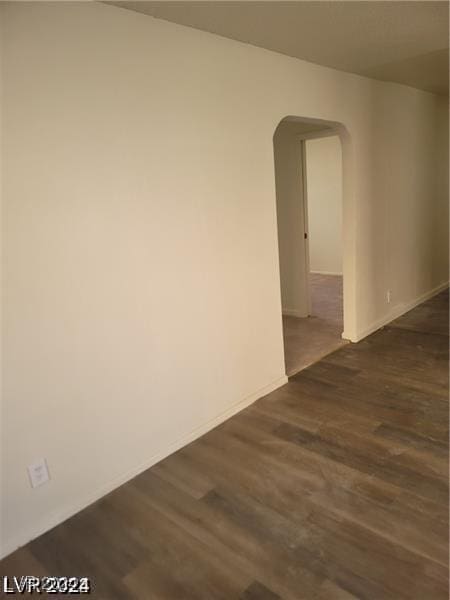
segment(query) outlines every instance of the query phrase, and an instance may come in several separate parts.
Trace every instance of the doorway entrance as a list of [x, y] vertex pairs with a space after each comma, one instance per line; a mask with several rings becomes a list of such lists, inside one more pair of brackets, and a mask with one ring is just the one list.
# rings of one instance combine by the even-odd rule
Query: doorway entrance
[[281, 121], [274, 135], [274, 149], [281, 295], [286, 374], [291, 376], [348, 342], [343, 339], [344, 323], [343, 213], [342, 150], [339, 132], [333, 124], [291, 117]]

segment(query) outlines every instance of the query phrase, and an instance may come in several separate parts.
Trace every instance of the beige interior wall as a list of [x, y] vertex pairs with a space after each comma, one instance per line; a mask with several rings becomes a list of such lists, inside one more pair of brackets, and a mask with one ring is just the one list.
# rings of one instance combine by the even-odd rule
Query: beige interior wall
[[342, 156], [341, 143], [338, 135], [306, 140], [306, 158], [309, 246], [310, 272], [330, 274], [342, 274]]
[[[5, 3], [2, 7], [2, 195], [3, 211], [2, 553], [6, 553], [55, 524], [284, 381], [284, 373], [272, 134], [285, 115], [307, 116], [343, 123], [344, 217], [343, 263], [346, 276], [345, 308], [347, 336], [355, 340], [439, 287], [448, 278], [444, 175], [436, 186], [437, 163], [444, 160], [443, 113], [436, 96], [401, 86], [371, 81], [100, 3]], [[41, 456], [48, 459], [52, 482], [31, 490], [25, 467]], [[393, 290], [393, 304], [386, 304], [386, 288]]]
[[436, 207], [433, 212], [434, 215], [433, 234], [432, 273], [430, 279], [433, 282], [438, 279], [445, 278], [445, 274], [449, 272], [449, 253], [445, 251], [448, 250], [449, 228], [449, 105], [448, 98], [441, 97], [439, 100], [436, 120], [435, 131], [436, 141], [437, 141], [434, 160], [436, 168], [436, 192], [435, 201]]
[[[408, 99], [409, 89], [400, 85], [398, 101], [393, 100], [394, 86], [385, 93], [378, 89], [373, 95], [368, 120], [371, 125], [366, 147], [369, 169], [359, 178], [358, 195], [370, 194], [374, 200], [370, 203], [361, 203], [358, 211], [360, 222], [357, 245], [358, 276], [357, 305], [359, 338], [390, 319], [400, 314], [448, 281], [448, 188], [445, 183], [448, 171], [447, 151], [448, 145], [448, 100], [433, 95], [434, 117], [430, 120], [428, 98], [418, 95]], [[377, 316], [373, 308], [385, 306], [386, 316]], [[390, 290], [390, 304], [386, 296]], [[355, 152], [363, 149], [355, 147]]]

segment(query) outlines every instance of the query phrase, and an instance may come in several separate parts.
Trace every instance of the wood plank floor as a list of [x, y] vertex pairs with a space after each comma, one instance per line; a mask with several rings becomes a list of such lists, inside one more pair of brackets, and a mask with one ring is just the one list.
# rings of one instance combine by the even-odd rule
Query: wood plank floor
[[368, 599], [448, 600], [448, 292], [444, 292], [358, 344], [347, 345], [293, 377], [288, 384], [269, 395], [56, 528], [27, 545], [0, 563], [2, 575], [83, 575], [91, 577], [95, 599], [194, 600], [335, 600]]
[[285, 354], [286, 375], [291, 376], [335, 350], [349, 342], [342, 339], [343, 325], [343, 299], [342, 276], [336, 275], [326, 275], [311, 273], [309, 277], [310, 281], [311, 304], [312, 314], [306, 318], [301, 318], [283, 315], [284, 346]]

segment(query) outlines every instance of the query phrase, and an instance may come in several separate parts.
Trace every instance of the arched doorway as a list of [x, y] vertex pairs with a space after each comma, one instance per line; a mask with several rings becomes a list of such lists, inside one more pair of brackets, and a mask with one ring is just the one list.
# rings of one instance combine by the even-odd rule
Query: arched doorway
[[[354, 223], [350, 191], [348, 184], [349, 152], [349, 137], [343, 124], [328, 121], [290, 116], [281, 120], [274, 134], [274, 151], [280, 280], [286, 372], [290, 376], [351, 340], [355, 322], [354, 281], [354, 255], [353, 251]], [[308, 144], [321, 140], [330, 142], [333, 137], [336, 144], [326, 144], [336, 152], [336, 163], [333, 167], [335, 194], [339, 196], [340, 214], [315, 205], [313, 211], [307, 209], [313, 198], [308, 199]], [[340, 252], [341, 269], [337, 271], [335, 255], [333, 269], [322, 266], [322, 271], [316, 272], [311, 269], [309, 232], [312, 216], [308, 217], [308, 212], [313, 213], [315, 219], [323, 220], [322, 228], [323, 234], [322, 246], [326, 246], [329, 257]], [[332, 176], [324, 171], [324, 195], [331, 193], [328, 179]], [[341, 241], [340, 249], [332, 249], [331, 238]], [[315, 236], [321, 229], [315, 225], [313, 229]], [[328, 201], [330, 209], [332, 198], [322, 198]], [[332, 238], [333, 228], [339, 229]], [[338, 175], [340, 190], [336, 188]], [[327, 156], [327, 163], [334, 157]], [[316, 248], [318, 240], [314, 239]]]

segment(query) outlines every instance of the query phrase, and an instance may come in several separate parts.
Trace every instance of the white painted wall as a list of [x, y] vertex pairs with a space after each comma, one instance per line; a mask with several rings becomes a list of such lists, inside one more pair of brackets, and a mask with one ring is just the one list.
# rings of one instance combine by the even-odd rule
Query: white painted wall
[[[437, 97], [405, 87], [361, 78], [107, 5], [80, 3], [2, 3], [2, 157], [3, 249], [2, 552], [7, 553], [207, 429], [284, 380], [272, 136], [279, 121], [287, 115], [310, 116], [344, 123], [344, 216], [350, 224], [344, 235], [345, 304], [347, 332], [354, 340], [443, 283], [448, 277], [447, 232], [444, 175], [438, 190], [436, 171], [445, 172], [443, 110]], [[47, 457], [52, 477], [50, 484], [31, 490], [25, 467], [39, 457]], [[385, 289], [392, 288], [393, 306], [386, 305]]]
[[332, 136], [306, 140], [306, 161], [307, 183], [310, 272], [333, 274], [342, 274], [342, 156], [341, 143], [338, 136]]

